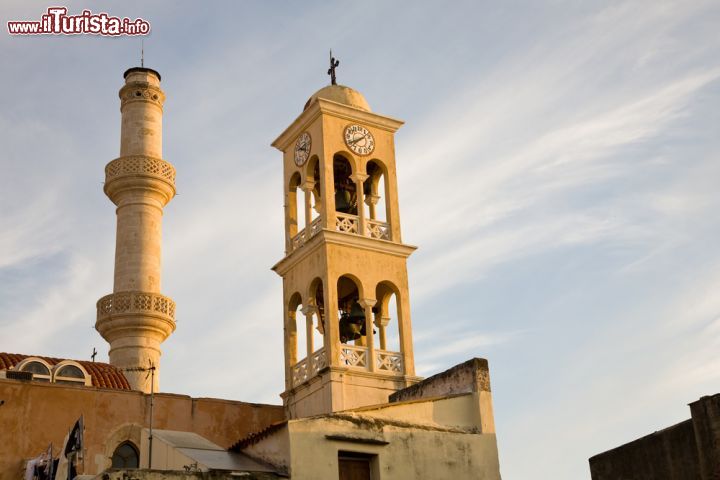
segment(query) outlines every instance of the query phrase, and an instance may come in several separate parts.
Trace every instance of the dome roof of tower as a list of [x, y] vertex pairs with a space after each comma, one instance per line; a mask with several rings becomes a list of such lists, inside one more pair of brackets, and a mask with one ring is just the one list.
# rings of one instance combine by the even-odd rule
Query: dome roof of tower
[[359, 92], [349, 87], [341, 85], [330, 85], [322, 88], [312, 95], [305, 105], [304, 110], [314, 103], [316, 99], [320, 98], [332, 101], [353, 107], [365, 111], [370, 112], [371, 110], [363, 95]]

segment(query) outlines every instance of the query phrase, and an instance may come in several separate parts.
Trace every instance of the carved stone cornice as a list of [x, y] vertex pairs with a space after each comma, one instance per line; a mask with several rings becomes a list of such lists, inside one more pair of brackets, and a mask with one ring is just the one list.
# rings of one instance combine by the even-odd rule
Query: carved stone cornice
[[119, 92], [119, 96], [121, 100], [121, 109], [130, 103], [141, 102], [156, 104], [161, 110], [166, 99], [164, 92], [158, 87], [145, 83], [139, 83], [133, 82], [122, 87]]
[[164, 205], [175, 196], [175, 182], [176, 172], [174, 166], [163, 159], [144, 155], [133, 155], [120, 157], [109, 162], [105, 168], [105, 180], [104, 191], [117, 205], [116, 194], [122, 191], [135, 188], [145, 188], [149, 190], [154, 190], [161, 194]]

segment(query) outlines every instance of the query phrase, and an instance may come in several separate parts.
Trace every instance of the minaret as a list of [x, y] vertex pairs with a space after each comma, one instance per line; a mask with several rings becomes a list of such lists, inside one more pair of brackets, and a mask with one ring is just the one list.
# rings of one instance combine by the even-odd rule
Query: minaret
[[150, 392], [151, 382], [148, 373], [136, 369], [156, 367], [154, 390], [158, 391], [160, 345], [175, 329], [175, 304], [171, 299], [161, 294], [161, 248], [163, 207], [175, 196], [175, 168], [162, 159], [162, 118], [165, 95], [160, 86], [161, 75], [150, 68], [129, 68], [124, 74], [125, 83], [119, 92], [121, 103], [121, 133], [120, 156], [105, 166], [104, 192], [116, 206], [117, 220], [114, 283], [113, 293], [101, 298], [97, 303], [96, 329], [110, 344], [110, 364], [124, 370], [132, 389]]
[[397, 187], [394, 135], [403, 122], [372, 112], [363, 95], [349, 87], [333, 84], [316, 92], [308, 101], [302, 113], [272, 144], [283, 153], [285, 213], [285, 256], [273, 268], [283, 279], [284, 301], [285, 389], [282, 395], [289, 418], [305, 417], [387, 402], [389, 395], [420, 380], [415, 376], [406, 260], [416, 247], [402, 243]]

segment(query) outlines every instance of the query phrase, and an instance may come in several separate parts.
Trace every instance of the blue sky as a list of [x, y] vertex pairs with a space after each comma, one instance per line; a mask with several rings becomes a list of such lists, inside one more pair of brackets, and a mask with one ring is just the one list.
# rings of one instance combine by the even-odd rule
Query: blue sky
[[[718, 391], [720, 334], [720, 198], [717, 192], [720, 145], [720, 6], [715, 2], [344, 2], [137, 2], [67, 3], [72, 14], [86, 8], [150, 21], [153, 33], [145, 40], [146, 65], [161, 71], [167, 98], [164, 122], [164, 157], [178, 168], [178, 195], [164, 213], [164, 292], [178, 303], [178, 329], [163, 346], [161, 383], [163, 391], [274, 403], [283, 387], [281, 280], [269, 269], [283, 254], [281, 156], [268, 145], [300, 112], [309, 95], [327, 83], [327, 49], [341, 58], [338, 81], [362, 92], [375, 112], [406, 120], [396, 141], [403, 239], [420, 247], [409, 262], [416, 363], [420, 374], [429, 375], [476, 355], [490, 360], [502, 473], [505, 480], [589, 478], [587, 457], [689, 417], [687, 403]], [[139, 63], [139, 38], [0, 36], [0, 146], [0, 351], [87, 359], [95, 346], [106, 359], [107, 347], [93, 328], [96, 300], [111, 291], [115, 227], [114, 207], [102, 192], [103, 168], [119, 151], [119, 91], [124, 70]], [[37, 19], [50, 4], [16, 1], [0, 6], [1, 20]]]

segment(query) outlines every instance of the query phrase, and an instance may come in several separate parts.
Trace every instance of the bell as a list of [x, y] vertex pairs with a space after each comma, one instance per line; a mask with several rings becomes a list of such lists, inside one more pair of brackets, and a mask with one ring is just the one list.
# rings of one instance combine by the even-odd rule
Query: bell
[[343, 213], [350, 213], [352, 208], [351, 201], [351, 195], [349, 191], [343, 188], [341, 188], [336, 190], [335, 195], [335, 201], [336, 211]]
[[354, 323], [363, 324], [364, 326], [365, 320], [365, 313], [363, 309], [357, 301], [353, 302], [351, 310], [349, 314], [349, 320]]
[[362, 325], [349, 321], [349, 314], [344, 314], [340, 319], [339, 324], [339, 328], [340, 338], [341, 342], [346, 343], [349, 341], [356, 340], [362, 336]]
[[343, 343], [348, 341], [355, 340], [365, 335], [366, 330], [365, 325], [365, 315], [363, 309], [357, 302], [354, 302], [349, 313], [345, 312], [342, 315], [339, 322], [340, 338]]

